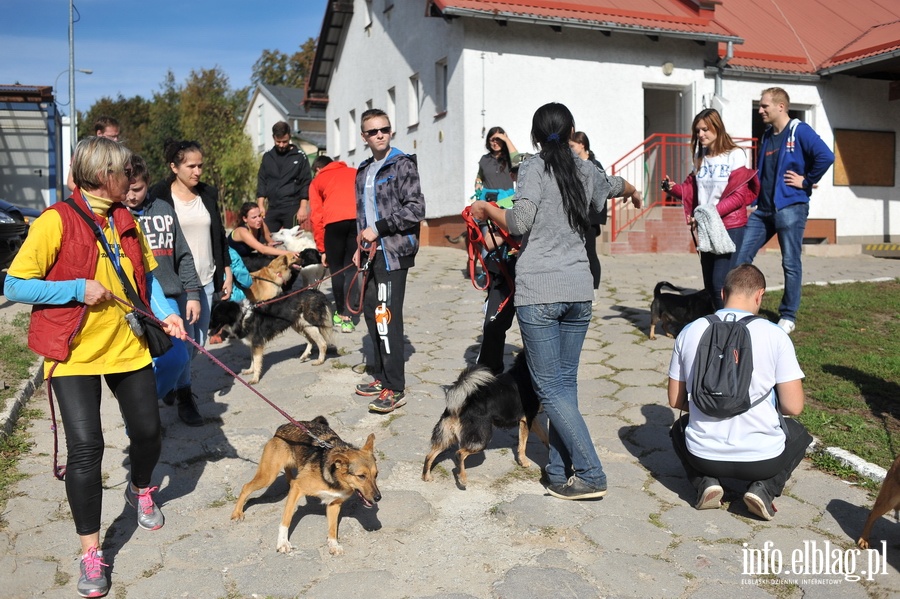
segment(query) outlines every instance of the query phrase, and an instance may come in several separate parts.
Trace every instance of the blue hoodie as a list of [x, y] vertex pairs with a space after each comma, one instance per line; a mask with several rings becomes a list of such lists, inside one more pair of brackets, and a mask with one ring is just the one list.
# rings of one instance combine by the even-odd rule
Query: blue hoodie
[[[834, 154], [809, 125], [796, 119], [791, 119], [786, 128], [781, 147], [778, 152], [774, 196], [773, 200], [777, 211], [790, 205], [800, 203], [808, 203], [814, 185], [819, 181], [834, 162]], [[770, 124], [765, 130], [760, 145], [758, 171], [763, 173], [767, 150], [773, 135], [773, 128]], [[784, 181], [783, 175], [788, 169], [804, 176], [803, 189], [788, 186]]]

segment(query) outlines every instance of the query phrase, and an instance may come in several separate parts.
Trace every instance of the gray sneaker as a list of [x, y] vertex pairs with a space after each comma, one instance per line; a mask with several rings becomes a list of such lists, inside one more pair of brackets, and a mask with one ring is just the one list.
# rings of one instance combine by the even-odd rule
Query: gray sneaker
[[99, 551], [95, 548], [91, 548], [81, 557], [80, 566], [80, 570], [81, 574], [77, 583], [77, 592], [81, 597], [92, 598], [105, 596], [109, 590], [109, 583], [104, 570], [108, 565], [102, 561], [102, 551]]
[[716, 479], [709, 477], [704, 477], [698, 490], [698, 494], [697, 501], [694, 506], [696, 510], [717, 509], [721, 506], [722, 499], [724, 495], [724, 490]]
[[758, 481], [751, 483], [743, 497], [746, 506], [751, 513], [766, 521], [772, 520], [776, 511], [772, 498], [762, 483]]
[[165, 522], [164, 516], [159, 508], [154, 502], [150, 493], [157, 491], [158, 487], [151, 487], [144, 489], [142, 493], [134, 493], [131, 489], [131, 484], [128, 483], [125, 490], [125, 497], [127, 502], [137, 510], [137, 522], [140, 527], [147, 530], [156, 530], [162, 527]]
[[606, 484], [595, 487], [589, 485], [575, 476], [571, 476], [565, 484], [552, 484], [546, 487], [547, 492], [552, 496], [562, 499], [575, 500], [602, 498], [607, 492]]

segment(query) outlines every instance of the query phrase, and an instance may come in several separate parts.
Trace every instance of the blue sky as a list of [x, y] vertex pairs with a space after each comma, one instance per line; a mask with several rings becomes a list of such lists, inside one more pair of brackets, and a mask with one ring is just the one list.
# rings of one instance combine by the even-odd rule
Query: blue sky
[[[178, 83], [183, 83], [191, 70], [219, 67], [228, 75], [232, 89], [250, 85], [251, 67], [265, 48], [291, 54], [310, 37], [318, 37], [327, 0], [154, 0], [147, 2], [136, 0], [76, 0], [75, 47], [75, 69], [93, 69], [93, 75], [76, 74], [76, 103], [79, 111], [85, 111], [100, 97], [141, 96], [149, 99], [160, 87], [168, 70], [172, 70]], [[53, 85], [58, 75], [69, 67], [69, 2], [65, 0], [0, 0], [0, 84]], [[59, 103], [68, 102], [68, 72], [58, 78], [56, 94]], [[68, 105], [61, 111], [68, 115]]]

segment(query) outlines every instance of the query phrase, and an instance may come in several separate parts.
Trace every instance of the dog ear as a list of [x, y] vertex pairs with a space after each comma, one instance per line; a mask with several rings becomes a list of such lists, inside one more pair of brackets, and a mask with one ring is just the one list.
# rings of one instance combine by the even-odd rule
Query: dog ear
[[323, 476], [327, 482], [334, 483], [335, 481], [334, 475], [337, 470], [344, 469], [348, 466], [348, 461], [343, 452], [333, 452], [326, 460], [324, 469], [323, 470]]
[[373, 452], [375, 436], [374, 433], [370, 433], [365, 444], [362, 448], [362, 451]]

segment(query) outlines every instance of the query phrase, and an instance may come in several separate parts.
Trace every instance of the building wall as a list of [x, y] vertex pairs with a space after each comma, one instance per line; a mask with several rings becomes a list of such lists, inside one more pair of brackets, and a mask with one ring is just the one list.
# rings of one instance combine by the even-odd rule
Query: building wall
[[[892, 131], [900, 138], [900, 102], [888, 102], [888, 82], [869, 80], [837, 75], [831, 79], [822, 80], [816, 83], [797, 83], [765, 81], [724, 80], [723, 95], [729, 102], [722, 114], [730, 134], [740, 136], [751, 136], [751, 119], [762, 90], [768, 87], [777, 86], [784, 88], [791, 98], [791, 108], [806, 110], [807, 121], [830, 148], [834, 149], [834, 129], [848, 129]], [[850, 243], [896, 241], [900, 232], [900, 172], [895, 149], [894, 174], [895, 183], [894, 187], [834, 186], [834, 168], [829, 169], [812, 194], [809, 218], [814, 219], [836, 219], [838, 242]]]
[[[576, 128], [589, 134], [595, 154], [607, 167], [641, 143], [649, 132], [667, 130], [676, 122], [676, 133], [688, 133], [692, 117], [704, 107], [719, 106], [732, 137], [751, 137], [754, 104], [763, 88], [778, 84], [787, 89], [795, 105], [808, 109], [808, 121], [833, 148], [832, 127], [895, 130], [900, 126], [900, 102], [887, 102], [887, 84], [838, 76], [815, 84], [724, 79], [722, 97], [714, 100], [715, 79], [705, 73], [705, 65], [715, 61], [716, 44], [701, 45], [691, 41], [618, 33], [607, 36], [599, 32], [564, 27], [560, 34], [545, 26], [511, 23], [502, 27], [487, 19], [445, 19], [424, 17], [419, 3], [395, 3], [392, 9], [383, 13], [383, 0], [355, 0], [353, 17], [346, 28], [330, 86], [326, 123], [329, 153], [356, 166], [369, 156], [359, 133], [359, 115], [371, 105], [391, 113], [395, 132], [393, 146], [417, 156], [429, 220], [458, 215], [472, 194], [478, 159], [485, 153], [484, 135], [491, 126], [502, 125], [520, 152], [536, 152], [530, 141], [531, 119], [536, 108], [549, 101], [565, 103], [575, 116]], [[838, 239], [881, 241], [888, 232], [900, 230], [899, 210], [890, 210], [891, 200], [898, 200], [897, 186], [889, 189], [834, 187], [830, 170], [813, 195], [810, 218], [838, 218]], [[439, 61], [446, 61], [449, 78], [445, 113], [438, 113], [439, 93], [435, 65]], [[420, 81], [419, 121], [410, 124], [409, 81], [414, 74]], [[630, 178], [639, 189], [657, 185], [637, 174]], [[393, 108], [388, 100], [388, 89], [393, 89]]]

